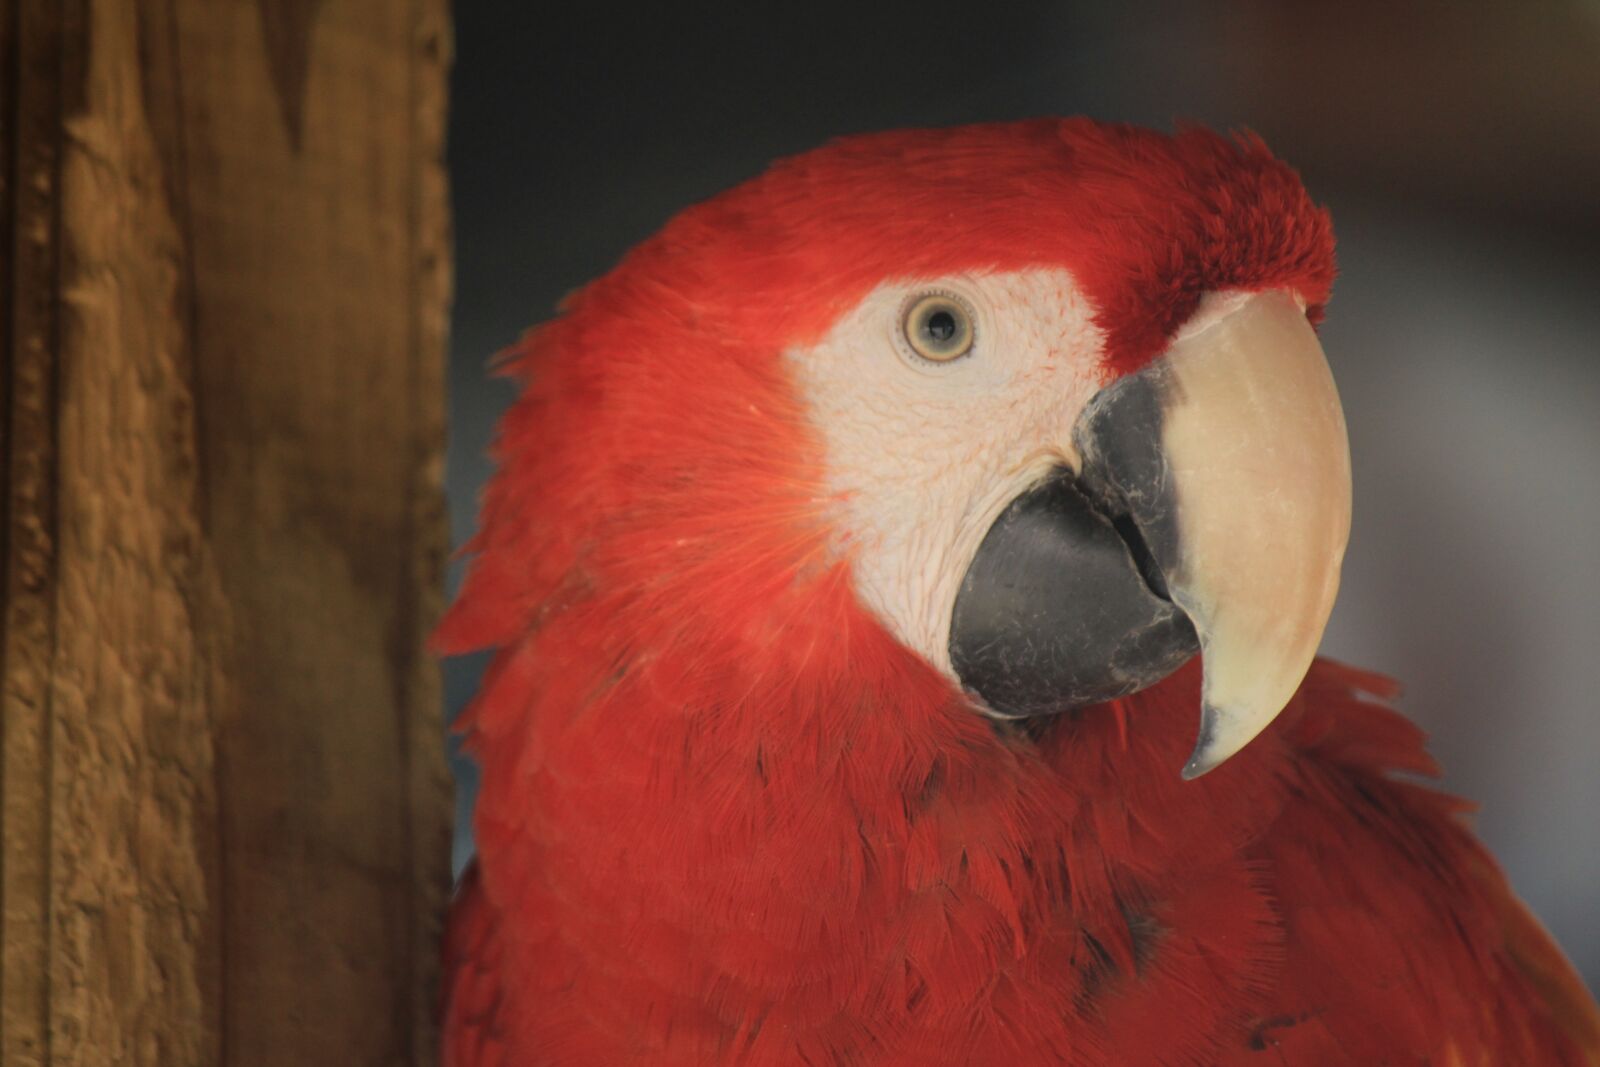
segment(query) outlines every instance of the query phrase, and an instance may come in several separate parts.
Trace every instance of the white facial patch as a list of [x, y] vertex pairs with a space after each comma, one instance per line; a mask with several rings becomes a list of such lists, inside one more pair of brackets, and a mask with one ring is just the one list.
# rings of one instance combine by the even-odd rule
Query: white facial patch
[[[1024, 271], [895, 281], [882, 285], [838, 321], [818, 344], [786, 353], [826, 452], [828, 488], [837, 501], [838, 551], [850, 561], [858, 594], [902, 642], [953, 679], [949, 646], [950, 618], [959, 586], [987, 531], [1005, 506], [1056, 466], [1079, 467], [1070, 432], [1082, 406], [1106, 381], [1098, 362], [1104, 338], [1091, 321], [1092, 310], [1067, 271], [1041, 268]], [[930, 292], [952, 297], [974, 316], [971, 351], [946, 363], [920, 357], [905, 336], [905, 312]]]

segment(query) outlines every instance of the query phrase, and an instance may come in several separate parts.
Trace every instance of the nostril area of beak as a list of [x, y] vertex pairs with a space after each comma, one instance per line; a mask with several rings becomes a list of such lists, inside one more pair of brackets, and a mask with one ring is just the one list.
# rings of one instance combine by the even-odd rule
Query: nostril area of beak
[[1176, 344], [1204, 333], [1243, 307], [1255, 294], [1249, 291], [1237, 290], [1208, 291], [1203, 294], [1195, 309], [1172, 337], [1171, 343]]

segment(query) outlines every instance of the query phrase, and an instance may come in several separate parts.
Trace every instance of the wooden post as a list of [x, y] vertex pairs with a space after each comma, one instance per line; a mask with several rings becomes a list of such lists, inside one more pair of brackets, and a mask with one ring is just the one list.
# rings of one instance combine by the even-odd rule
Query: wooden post
[[439, 606], [445, 537], [440, 483], [449, 226], [441, 159], [449, 39], [445, 0], [0, 0], [0, 306], [3, 547], [3, 728], [0, 732], [0, 1061], [8, 1067], [80, 1065], [417, 1065], [431, 1063], [435, 939], [446, 885], [449, 808], [436, 675], [422, 642]]

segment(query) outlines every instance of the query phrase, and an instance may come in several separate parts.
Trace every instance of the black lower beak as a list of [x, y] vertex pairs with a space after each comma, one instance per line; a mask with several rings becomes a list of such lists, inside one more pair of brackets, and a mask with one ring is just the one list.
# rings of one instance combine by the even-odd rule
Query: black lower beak
[[953, 608], [950, 644], [952, 665], [963, 684], [999, 716], [1022, 717], [1056, 713], [1130, 694], [1167, 676], [1199, 649], [1197, 636], [1188, 618], [1167, 599], [1164, 579], [1135, 521], [1097, 505], [1070, 470], [1061, 469], [1011, 502], [990, 528], [965, 576]]

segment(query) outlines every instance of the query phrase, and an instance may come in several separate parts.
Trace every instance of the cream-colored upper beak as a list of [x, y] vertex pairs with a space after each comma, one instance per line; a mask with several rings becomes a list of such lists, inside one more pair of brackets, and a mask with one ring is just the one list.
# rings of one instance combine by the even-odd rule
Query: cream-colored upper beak
[[1320, 345], [1299, 304], [1287, 292], [1209, 296], [1190, 329], [1182, 331], [1156, 368], [1163, 398], [1162, 446], [1176, 498], [1177, 558], [1163, 563], [1172, 600], [1190, 617], [1199, 638], [1204, 666], [1201, 727], [1197, 745], [1182, 774], [1192, 779], [1216, 767], [1258, 735], [1287, 704], [1310, 668], [1336, 596], [1351, 520], [1351, 480], [1347, 431], [1334, 382]]

